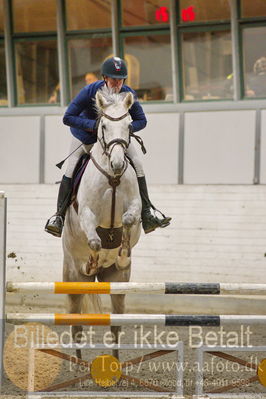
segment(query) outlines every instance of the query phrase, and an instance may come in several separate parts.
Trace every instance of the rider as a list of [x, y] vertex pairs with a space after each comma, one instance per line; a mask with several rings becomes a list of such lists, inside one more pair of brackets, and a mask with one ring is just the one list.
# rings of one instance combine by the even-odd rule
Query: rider
[[[71, 147], [71, 152], [74, 151], [69, 159], [65, 174], [62, 179], [59, 191], [57, 203], [57, 213], [48, 220], [45, 227], [45, 231], [58, 237], [61, 237], [66, 211], [70, 201], [72, 186], [72, 178], [75, 167], [81, 155], [90, 151], [93, 145], [97, 140], [97, 111], [95, 107], [95, 96], [97, 91], [105, 85], [110, 89], [117, 93], [124, 92], [133, 92], [135, 101], [129, 111], [132, 121], [130, 128], [131, 132], [136, 132], [144, 128], [147, 122], [143, 110], [136, 97], [136, 93], [129, 87], [123, 84], [127, 77], [127, 67], [124, 60], [117, 57], [112, 57], [105, 60], [101, 68], [103, 79], [92, 83], [84, 87], [67, 108], [63, 120], [64, 124], [69, 126], [73, 136]], [[171, 218], [163, 216], [161, 219], [151, 213], [152, 204], [149, 199], [145, 177], [141, 163], [134, 147], [131, 142], [126, 152], [134, 165], [136, 171], [142, 203], [142, 211], [141, 215], [143, 228], [145, 233], [149, 233], [159, 227], [165, 227], [169, 225]], [[79, 148], [75, 151], [78, 146]]]

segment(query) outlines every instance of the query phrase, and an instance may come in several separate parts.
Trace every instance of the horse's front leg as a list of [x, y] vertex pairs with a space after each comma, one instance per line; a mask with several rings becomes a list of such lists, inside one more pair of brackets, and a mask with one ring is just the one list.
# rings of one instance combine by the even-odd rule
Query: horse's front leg
[[140, 205], [137, 199], [131, 202], [131, 204], [123, 215], [122, 220], [123, 228], [123, 232], [121, 245], [119, 249], [118, 256], [116, 262], [116, 266], [119, 270], [124, 269], [130, 266], [131, 262], [131, 249], [130, 244], [131, 230], [133, 225], [139, 222], [140, 218]]
[[97, 273], [98, 265], [99, 253], [102, 247], [101, 240], [98, 235], [96, 231], [97, 223], [96, 217], [92, 211], [87, 207], [83, 207], [80, 213], [80, 224], [82, 229], [86, 235], [88, 241], [89, 251], [90, 252], [88, 262], [82, 266], [81, 272], [87, 276], [91, 276]]

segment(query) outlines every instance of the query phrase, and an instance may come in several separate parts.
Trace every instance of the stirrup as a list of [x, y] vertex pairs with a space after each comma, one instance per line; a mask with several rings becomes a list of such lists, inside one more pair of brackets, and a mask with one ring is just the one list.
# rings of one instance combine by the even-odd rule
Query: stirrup
[[[170, 225], [170, 223], [172, 219], [171, 217], [167, 217], [151, 203], [151, 208], [153, 209], [155, 216], [155, 217], [160, 224], [160, 226], [158, 227], [164, 228]], [[157, 212], [161, 215], [163, 219], [159, 219], [156, 215]]]
[[64, 220], [63, 216], [56, 214], [49, 218], [46, 224], [44, 229], [47, 233], [52, 234], [52, 235], [57, 237], [61, 237], [64, 224]]
[[[149, 212], [150, 213], [143, 214], [142, 219], [143, 231], [144, 229], [145, 234], [147, 234], [153, 231], [157, 228], [159, 227], [163, 228], [168, 226], [170, 223], [171, 219], [170, 217], [166, 217], [163, 215], [164, 216], [163, 219], [160, 219], [155, 215]], [[159, 212], [162, 214], [159, 210], [158, 212]]]

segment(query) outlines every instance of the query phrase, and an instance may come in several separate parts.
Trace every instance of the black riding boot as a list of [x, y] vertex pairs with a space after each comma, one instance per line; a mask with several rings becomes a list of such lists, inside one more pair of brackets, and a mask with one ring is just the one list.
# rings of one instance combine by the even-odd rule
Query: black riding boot
[[161, 227], [165, 227], [169, 225], [171, 220], [171, 218], [170, 217], [166, 217], [162, 214], [163, 218], [161, 219], [151, 213], [151, 208], [155, 209], [153, 205], [151, 204], [148, 193], [146, 181], [145, 176], [141, 177], [138, 177], [138, 181], [141, 199], [142, 201], [142, 211], [141, 215], [143, 228], [146, 234], [151, 232], [155, 230], [156, 228]]
[[61, 237], [63, 228], [66, 211], [69, 205], [71, 197], [72, 189], [72, 179], [65, 176], [63, 176], [60, 186], [58, 195], [57, 204], [57, 210], [56, 214], [51, 217], [47, 222], [45, 226], [45, 231], [57, 237]]

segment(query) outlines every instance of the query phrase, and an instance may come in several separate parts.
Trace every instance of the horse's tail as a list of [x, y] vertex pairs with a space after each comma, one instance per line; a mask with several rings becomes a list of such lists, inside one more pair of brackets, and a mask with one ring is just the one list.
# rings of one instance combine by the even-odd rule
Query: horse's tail
[[82, 305], [81, 309], [82, 313], [103, 313], [102, 306], [102, 302], [100, 296], [97, 294], [85, 294], [83, 297]]

